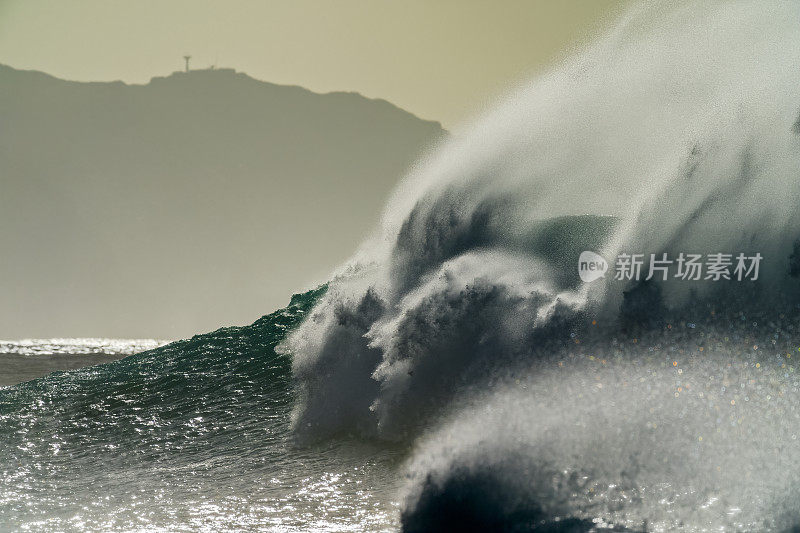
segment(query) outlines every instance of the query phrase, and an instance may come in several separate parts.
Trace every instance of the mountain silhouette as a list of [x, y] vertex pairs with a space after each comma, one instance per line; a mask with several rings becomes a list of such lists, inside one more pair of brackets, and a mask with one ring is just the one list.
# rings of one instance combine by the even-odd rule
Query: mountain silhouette
[[425, 148], [444, 134], [439, 123], [420, 119], [388, 102], [345, 92], [318, 94], [300, 87], [266, 83], [229, 69], [195, 70], [154, 78], [146, 85], [64, 81], [42, 73], [0, 67], [0, 338], [86, 336], [175, 338], [227, 324], [247, 323], [284, 303], [286, 296], [324, 278], [341, 260], [347, 258], [377, 220], [383, 202], [404, 171]]

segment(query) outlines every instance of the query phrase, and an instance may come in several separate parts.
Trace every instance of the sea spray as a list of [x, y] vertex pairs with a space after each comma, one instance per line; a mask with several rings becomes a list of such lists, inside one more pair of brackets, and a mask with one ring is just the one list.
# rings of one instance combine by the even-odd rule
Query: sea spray
[[[598, 41], [512, 93], [497, 107], [455, 133], [418, 164], [388, 204], [380, 227], [324, 289], [295, 297], [289, 306], [248, 326], [220, 330], [102, 366], [61, 373], [0, 390], [0, 529], [129, 531], [133, 529], [239, 531], [243, 530], [478, 531], [785, 531], [797, 529], [800, 469], [797, 457], [800, 325], [797, 288], [800, 43], [796, 2], [639, 4]], [[639, 254], [646, 275], [651, 258], [684, 254], [764, 256], [757, 280], [615, 279], [620, 255]], [[585, 251], [609, 264], [603, 276], [584, 283], [579, 276], [579, 259]]]
[[[800, 236], [800, 139], [796, 127], [800, 105], [800, 4], [695, 2], [636, 6], [606, 36], [516, 91], [473, 124], [457, 132], [412, 172], [386, 209], [382, 227], [339, 275], [313, 314], [284, 344], [295, 355], [296, 386], [302, 397], [293, 408], [294, 433], [305, 439], [321, 439], [344, 430], [418, 445], [408, 467], [411, 480], [404, 494], [403, 526], [411, 532], [436, 526], [434, 509], [457, 509], [478, 524], [498, 529], [587, 530], [608, 523], [637, 530], [786, 529], [800, 522], [791, 504], [800, 469], [791, 452], [800, 427], [795, 419], [797, 384], [788, 354], [798, 339], [793, 324], [785, 330], [779, 318], [795, 315], [799, 289], [789, 265], [794, 243]], [[589, 249], [608, 259], [627, 253], [649, 258], [684, 253], [761, 255], [764, 259], [758, 280], [627, 281], [610, 274], [588, 284], [577, 277], [578, 257]], [[544, 246], [536, 236], [559, 220], [562, 230]], [[663, 336], [679, 327], [704, 340]], [[752, 333], [729, 334], [757, 316]], [[593, 352], [611, 354], [604, 357], [582, 350], [581, 340], [589, 338]], [[765, 343], [768, 349], [769, 371], [761, 360]], [[732, 387], [743, 396], [728, 399]]]

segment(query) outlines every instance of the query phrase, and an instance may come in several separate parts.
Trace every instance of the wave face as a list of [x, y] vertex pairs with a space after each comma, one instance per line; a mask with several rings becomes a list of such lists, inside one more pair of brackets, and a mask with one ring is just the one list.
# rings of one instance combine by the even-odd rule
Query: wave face
[[[800, 524], [800, 410], [800, 291], [800, 215], [796, 208], [800, 193], [800, 4], [785, 2], [696, 3], [638, 5], [593, 45], [508, 96], [500, 105], [431, 152], [396, 190], [379, 228], [325, 288], [294, 297], [288, 307], [243, 328], [226, 328], [97, 367], [61, 373], [0, 390], [0, 530], [130, 530], [425, 531], [796, 531]], [[622, 282], [609, 275], [585, 284], [576, 267], [582, 251], [595, 251], [609, 260], [621, 254], [762, 254], [758, 280]]]
[[[503, 103], [431, 153], [397, 190], [376, 233], [335, 278], [312, 314], [280, 347], [291, 354], [298, 397], [291, 416], [295, 435], [311, 443], [344, 434], [415, 444], [406, 468], [409, 481], [401, 495], [403, 528], [409, 531], [435, 530], [448, 523], [488, 530], [587, 531], [605, 524], [633, 530], [783, 530], [800, 524], [797, 506], [800, 465], [794, 452], [800, 427], [797, 410], [798, 290], [794, 244], [800, 236], [800, 40], [798, 3], [702, 2], [675, 5], [645, 4], [630, 11], [615, 28], [584, 51], [510, 95]], [[578, 255], [591, 249], [610, 259], [621, 254], [738, 253], [763, 255], [759, 280], [626, 283], [609, 276], [588, 285], [577, 279]]]
[[[266, 316], [249, 326], [224, 328], [107, 364], [61, 373], [0, 390], [0, 531], [52, 531], [237, 531], [263, 529], [304, 532], [310, 529], [352, 529], [356, 523], [372, 530], [384, 529], [396, 519], [380, 498], [381, 490], [365, 495], [361, 488], [364, 483], [393, 487], [375, 470], [392, 457], [385, 453], [379, 457], [367, 444], [343, 442], [300, 451], [292, 443], [288, 419], [294, 395], [291, 385], [291, 359], [273, 350], [291, 328], [300, 322], [323, 292], [324, 288], [293, 297], [289, 307]], [[341, 508], [370, 508], [368, 517], [342, 513]]]

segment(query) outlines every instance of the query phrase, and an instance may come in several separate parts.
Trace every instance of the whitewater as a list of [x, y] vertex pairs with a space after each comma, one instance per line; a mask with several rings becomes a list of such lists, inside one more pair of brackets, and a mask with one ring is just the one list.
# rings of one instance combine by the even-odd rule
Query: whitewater
[[[245, 327], [225, 328], [109, 363], [0, 389], [0, 530], [407, 531], [794, 531], [800, 528], [800, 376], [800, 210], [800, 4], [793, 2], [639, 3], [592, 43], [508, 94], [501, 102], [432, 149], [398, 186], [373, 234], [325, 286], [294, 297], [289, 306]], [[611, 273], [587, 284], [578, 277], [578, 256], [591, 250], [610, 261], [624, 253], [652, 257], [724, 253], [763, 257], [757, 280], [619, 280]]]

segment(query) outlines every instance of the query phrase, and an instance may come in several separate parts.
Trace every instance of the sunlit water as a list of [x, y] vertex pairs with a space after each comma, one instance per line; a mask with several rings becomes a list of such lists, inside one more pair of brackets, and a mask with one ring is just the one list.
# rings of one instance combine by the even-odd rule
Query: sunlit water
[[[610, 527], [634, 530], [782, 530], [794, 524], [800, 459], [795, 452], [800, 431], [797, 361], [800, 356], [800, 314], [746, 313], [706, 306], [694, 310], [690, 321], [683, 317], [628, 334], [592, 319], [551, 337], [536, 358], [492, 372], [489, 380], [464, 389], [436, 420], [431, 420], [413, 446], [340, 435], [317, 442], [298, 442], [291, 429], [290, 412], [296, 398], [291, 386], [290, 361], [273, 347], [303, 318], [322, 292], [295, 297], [291, 306], [244, 328], [227, 328], [100, 366], [60, 373], [0, 391], [0, 530], [63, 531], [244, 531], [396, 531], [406, 500], [423, 499], [416, 507], [422, 530], [459, 529], [529, 530], [537, 524], [562, 525], [565, 531], [588, 531]], [[419, 524], [407, 519], [408, 531]]]
[[[800, 119], [800, 4], [793, 2], [691, 2], [635, 6], [609, 34], [519, 90], [468, 129], [455, 133], [414, 168], [387, 206], [380, 228], [324, 287], [293, 298], [290, 305], [246, 327], [226, 328], [108, 363], [0, 389], [0, 529], [111, 530], [440, 531], [786, 531], [800, 527], [800, 422], [797, 363], [800, 352]], [[612, 258], [621, 253], [760, 253], [764, 257], [758, 281], [625, 281], [610, 276], [586, 285], [577, 278], [577, 258], [584, 249]]]
[[148, 339], [117, 339], [77, 338], [75, 339], [27, 339], [16, 341], [0, 341], [0, 387], [13, 385], [40, 377], [56, 371], [63, 371], [110, 362], [123, 357], [164, 345], [167, 341]]
[[97, 338], [54, 338], [52, 339], [25, 339], [12, 341], [8, 340], [0, 340], [0, 354], [37, 355], [81, 355], [100, 354], [110, 356], [125, 356], [156, 348], [167, 343], [168, 341], [152, 339], [119, 339]]
[[[299, 447], [291, 439], [288, 417], [292, 399], [288, 359], [272, 351], [287, 329], [302, 318], [318, 292], [295, 298], [292, 305], [245, 328], [228, 328], [106, 364], [52, 375], [0, 391], [0, 529], [47, 531], [80, 530], [238, 531], [255, 528], [285, 531], [389, 529], [398, 523], [392, 496], [398, 487], [393, 473], [398, 453], [395, 448], [344, 438], [333, 443]], [[131, 343], [103, 341], [103, 345], [135, 350]], [[50, 342], [57, 352], [70, 342]]]

